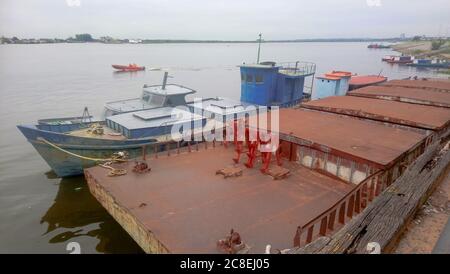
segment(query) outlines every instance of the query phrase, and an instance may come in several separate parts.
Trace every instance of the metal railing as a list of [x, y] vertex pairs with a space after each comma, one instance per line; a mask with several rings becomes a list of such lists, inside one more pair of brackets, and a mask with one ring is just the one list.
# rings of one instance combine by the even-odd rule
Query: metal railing
[[162, 156], [170, 156], [173, 154], [178, 154], [195, 151], [199, 151], [201, 149], [215, 148], [217, 145], [227, 147], [228, 145], [226, 141], [216, 141], [214, 140], [210, 142], [204, 141], [166, 141], [149, 144], [141, 146], [142, 151], [141, 156], [143, 160], [147, 159], [152, 158], [156, 159]]
[[279, 72], [287, 75], [294, 76], [302, 76], [300, 75], [306, 76], [315, 74], [316, 68], [316, 64], [311, 62], [295, 61], [297, 62], [288, 62], [278, 63], [276, 64], [282, 67], [279, 70]]
[[304, 225], [298, 227], [294, 239], [294, 247], [300, 247], [310, 243], [316, 238], [321, 236], [325, 236], [330, 232], [337, 230], [337, 226], [342, 226], [355, 215], [359, 214], [372, 200], [383, 192], [386, 187], [384, 171], [380, 170], [369, 177], [356, 186], [347, 194], [332, 206]]

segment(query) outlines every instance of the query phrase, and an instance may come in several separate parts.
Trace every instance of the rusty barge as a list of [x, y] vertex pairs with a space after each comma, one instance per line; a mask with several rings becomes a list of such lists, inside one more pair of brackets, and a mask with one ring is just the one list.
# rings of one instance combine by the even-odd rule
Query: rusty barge
[[[157, 147], [164, 144], [152, 144], [154, 149], [144, 149], [141, 157], [132, 161], [113, 164], [112, 168], [123, 170], [126, 175], [114, 177], [108, 176], [110, 170], [99, 166], [85, 169], [85, 176], [92, 194], [147, 253], [264, 253], [269, 245], [274, 249], [281, 250], [303, 247], [322, 236], [335, 234], [363, 214], [370, 205], [381, 198], [405, 173], [431, 147], [448, 140], [450, 117], [448, 96], [436, 96], [431, 99], [420, 97], [415, 91], [396, 88], [390, 91], [391, 97], [365, 90], [371, 96], [356, 96], [357, 90], [345, 96], [326, 98], [302, 104], [298, 109], [280, 109], [278, 132], [280, 143], [273, 151], [274, 157], [259, 151], [251, 142], [230, 141], [192, 142], [185, 147], [173, 142], [172, 149], [163, 152]], [[402, 82], [403, 87], [422, 89], [427, 92], [440, 92], [450, 88], [450, 82], [416, 81]], [[260, 125], [256, 131], [269, 129], [270, 120], [267, 125]]]

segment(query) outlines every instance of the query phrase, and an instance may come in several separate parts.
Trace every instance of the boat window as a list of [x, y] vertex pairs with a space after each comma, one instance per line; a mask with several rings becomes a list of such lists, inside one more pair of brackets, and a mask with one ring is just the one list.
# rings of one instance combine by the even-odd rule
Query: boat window
[[149, 100], [150, 96], [148, 93], [144, 92], [142, 98], [142, 100], [147, 102]]
[[258, 85], [259, 84], [263, 83], [263, 76], [261, 75], [256, 75], [255, 77], [255, 81]]
[[160, 95], [152, 94], [150, 98], [149, 103], [153, 104], [154, 105], [161, 106], [163, 105], [165, 100], [165, 96]]
[[246, 77], [246, 82], [248, 83], [252, 83], [253, 81], [253, 75], [249, 74], [247, 74]]
[[244, 81], [245, 79], [245, 74], [243, 73], [241, 73], [241, 81]]

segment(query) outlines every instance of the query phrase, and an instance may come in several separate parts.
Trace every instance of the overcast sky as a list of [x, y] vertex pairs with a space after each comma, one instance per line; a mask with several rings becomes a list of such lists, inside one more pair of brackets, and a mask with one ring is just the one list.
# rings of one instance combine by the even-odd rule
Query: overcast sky
[[0, 0], [0, 34], [9, 37], [14, 35], [20, 38], [67, 38], [77, 33], [89, 33], [96, 37], [109, 35], [118, 38], [136, 38], [212, 39], [245, 40], [255, 39], [258, 33], [262, 32], [265, 39], [327, 38], [378, 37], [396, 37], [403, 33], [408, 36], [417, 35], [450, 35], [450, 0], [229, 0], [45, 0]]

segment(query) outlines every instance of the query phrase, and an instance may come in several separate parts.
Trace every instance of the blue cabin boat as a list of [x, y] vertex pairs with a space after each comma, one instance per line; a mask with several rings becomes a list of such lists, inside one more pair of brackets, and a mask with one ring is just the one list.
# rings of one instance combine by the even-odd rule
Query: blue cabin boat
[[[76, 124], [90, 122], [101, 122], [107, 117], [119, 114], [163, 107], [174, 107], [187, 104], [186, 97], [188, 95], [196, 93], [196, 91], [181, 85], [173, 84], [166, 84], [168, 73], [166, 72], [164, 76], [163, 85], [151, 85], [153, 86], [144, 85], [141, 96], [138, 98], [134, 98], [109, 102], [106, 103], [104, 107], [104, 112], [102, 117], [94, 117], [90, 115], [86, 108], [82, 116], [45, 119], [38, 120], [38, 124], [45, 125], [56, 125], [54, 126]], [[164, 89], [160, 88], [164, 85]]]
[[244, 64], [240, 66], [241, 80], [241, 102], [263, 106], [270, 106], [288, 107], [300, 104], [305, 95], [304, 91], [305, 87], [305, 78], [314, 76], [316, 67], [313, 63], [300, 62], [282, 63], [278, 64], [274, 62], [263, 62], [256, 64]]
[[415, 67], [432, 68], [450, 68], [450, 62], [445, 60], [435, 59], [415, 59], [412, 63], [408, 64], [407, 65]]
[[93, 119], [88, 114], [81, 117], [58, 118], [41, 120], [35, 125], [18, 125], [17, 127], [49, 165], [58, 176], [63, 177], [83, 174], [83, 168], [94, 166], [98, 161], [94, 159], [109, 159], [116, 153], [125, 152], [131, 157], [136, 157], [142, 154], [142, 147], [159, 142], [168, 140], [173, 127], [189, 128], [187, 124], [195, 131], [197, 127], [203, 127], [206, 123], [206, 118], [184, 111], [175, 108], [181, 105], [186, 105], [185, 95], [194, 93], [194, 90], [178, 85], [166, 84], [167, 78], [167, 72], [164, 78], [163, 85], [155, 86], [145, 86], [140, 98], [112, 102], [106, 104], [105, 109], [107, 114], [105, 119]]

